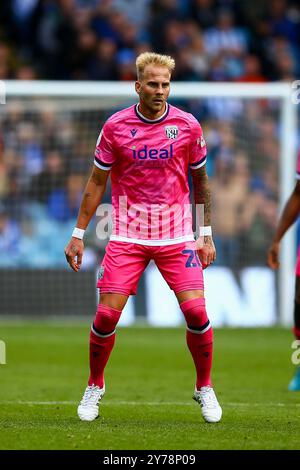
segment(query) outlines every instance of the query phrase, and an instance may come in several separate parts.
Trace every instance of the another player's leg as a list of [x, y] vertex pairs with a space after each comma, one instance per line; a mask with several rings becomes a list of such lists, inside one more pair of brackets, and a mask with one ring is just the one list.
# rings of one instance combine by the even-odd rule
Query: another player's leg
[[207, 422], [220, 422], [222, 415], [222, 410], [219, 404], [213, 389], [211, 379], [211, 373], [213, 353], [213, 334], [212, 327], [208, 318], [205, 305], [205, 300], [203, 297], [203, 291], [189, 291], [177, 293], [178, 299], [187, 324], [186, 337], [187, 344], [192, 356], [196, 370], [196, 384], [193, 398], [200, 404], [203, 417]]
[[[294, 315], [294, 326], [293, 331], [295, 335], [296, 339], [300, 340], [300, 273], [298, 273], [298, 265], [297, 267], [296, 283], [295, 290]], [[289, 382], [288, 390], [293, 391], [300, 391], [300, 366], [297, 366], [293, 377], [290, 383]]]
[[101, 295], [95, 318], [91, 328], [90, 337], [90, 374], [87, 387], [78, 408], [78, 415], [81, 420], [87, 421], [91, 421], [98, 417], [99, 411], [99, 403], [105, 392], [104, 370], [114, 346], [115, 341], [116, 327], [128, 297], [124, 295], [116, 293], [107, 293]]

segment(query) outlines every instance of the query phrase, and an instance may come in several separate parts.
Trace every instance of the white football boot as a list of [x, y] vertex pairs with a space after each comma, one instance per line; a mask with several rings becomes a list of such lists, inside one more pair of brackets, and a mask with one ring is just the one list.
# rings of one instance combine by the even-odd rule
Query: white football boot
[[220, 421], [222, 416], [222, 409], [219, 404], [215, 394], [213, 388], [209, 386], [203, 386], [199, 391], [195, 390], [194, 394], [193, 399], [200, 404], [203, 418], [206, 422], [211, 423], [215, 423]]
[[103, 396], [105, 392], [105, 387], [101, 388], [95, 385], [87, 386], [87, 387], [80, 403], [78, 407], [77, 411], [79, 418], [83, 421], [92, 421], [98, 417], [99, 413], [99, 403]]

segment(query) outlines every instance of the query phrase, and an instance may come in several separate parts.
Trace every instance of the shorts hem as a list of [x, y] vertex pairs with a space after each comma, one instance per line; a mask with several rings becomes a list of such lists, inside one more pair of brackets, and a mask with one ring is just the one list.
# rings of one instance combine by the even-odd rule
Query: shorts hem
[[97, 287], [100, 291], [100, 293], [117, 293], [130, 296], [131, 295], [136, 295], [136, 291], [125, 290], [124, 288], [112, 287], [110, 287], [99, 285], [97, 283]]
[[176, 293], [177, 293], [189, 290], [203, 290], [204, 292], [204, 284], [200, 285], [199, 284], [195, 285], [194, 285], [188, 284], [190, 285], [178, 286], [177, 286], [174, 288], [171, 289]]

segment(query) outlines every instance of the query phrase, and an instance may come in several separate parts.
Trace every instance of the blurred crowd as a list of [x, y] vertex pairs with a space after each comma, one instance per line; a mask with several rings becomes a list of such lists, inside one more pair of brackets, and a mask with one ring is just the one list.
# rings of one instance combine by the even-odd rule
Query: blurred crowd
[[[95, 110], [95, 103], [91, 102], [67, 104], [60, 100], [33, 102], [13, 100], [1, 109], [0, 123], [3, 139], [0, 144], [0, 267], [67, 267], [64, 259], [63, 248], [68, 241], [74, 226], [84, 185], [92, 166], [93, 152], [99, 129], [112, 110]], [[214, 238], [218, 254], [217, 264], [239, 269], [246, 265], [265, 265], [265, 251], [276, 221], [278, 194], [278, 173], [279, 151], [278, 129], [279, 123], [279, 103], [274, 100], [243, 100], [237, 99], [223, 100], [223, 107], [217, 107], [211, 99], [170, 102], [191, 112], [201, 121], [208, 148], [207, 170], [210, 176], [213, 200], [213, 216]], [[107, 241], [96, 237], [96, 225], [100, 220], [96, 216], [87, 235], [84, 268], [96, 267]], [[109, 184], [103, 202], [110, 202], [110, 186]]]
[[292, 81], [299, 75], [300, 35], [300, 6], [298, 0], [98, 0], [1, 0], [0, 15], [0, 79], [51, 79], [74, 80], [135, 80], [135, 58], [141, 52], [149, 50], [172, 55], [176, 60], [175, 80], [195, 80], [257, 82], [280, 80]]

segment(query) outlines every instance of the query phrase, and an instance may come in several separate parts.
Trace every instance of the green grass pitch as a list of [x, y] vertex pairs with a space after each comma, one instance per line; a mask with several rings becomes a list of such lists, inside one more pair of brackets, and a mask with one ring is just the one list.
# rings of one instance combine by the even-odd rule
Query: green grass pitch
[[207, 424], [202, 420], [200, 408], [191, 398], [194, 385], [194, 367], [185, 343], [185, 329], [119, 328], [115, 347], [106, 371], [106, 383], [107, 391], [100, 407], [100, 417], [92, 423], [79, 422], [76, 413], [77, 404], [85, 388], [88, 371], [88, 349], [89, 320], [84, 323], [58, 323], [48, 322], [0, 323], [0, 339], [6, 342], [7, 365], [0, 365], [0, 449], [82, 449], [129, 450], [133, 449], [182, 450], [207, 449], [299, 449], [300, 421], [300, 392], [287, 392], [287, 385], [293, 373], [294, 367], [291, 362], [291, 343], [293, 339], [291, 332], [285, 329], [216, 329], [213, 377], [216, 392], [223, 409], [223, 422], [216, 424]]

